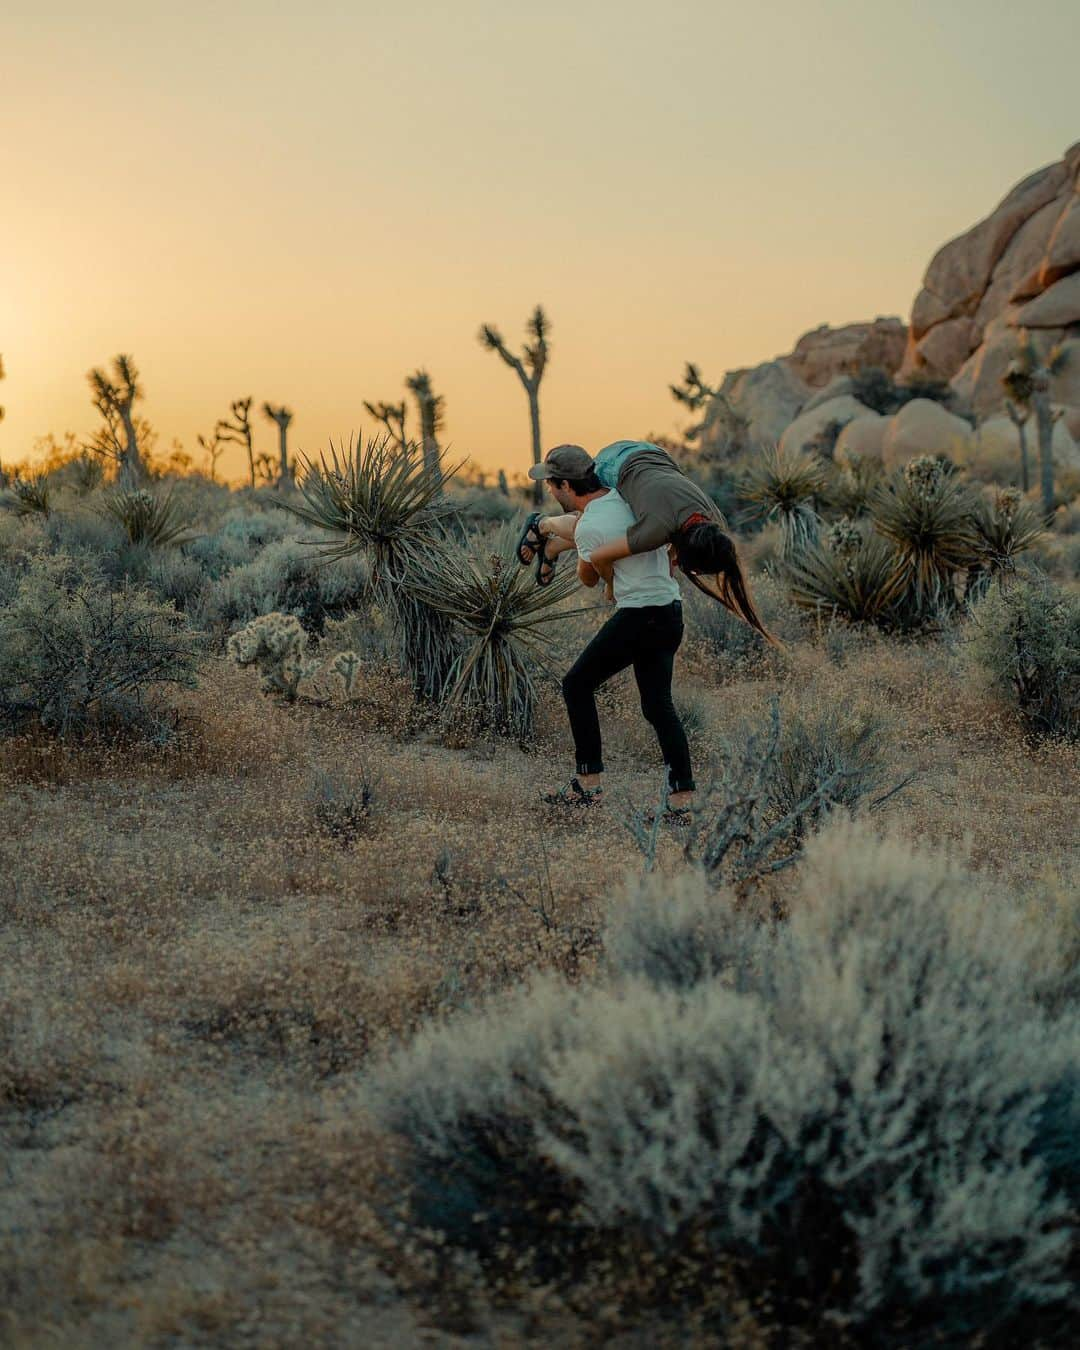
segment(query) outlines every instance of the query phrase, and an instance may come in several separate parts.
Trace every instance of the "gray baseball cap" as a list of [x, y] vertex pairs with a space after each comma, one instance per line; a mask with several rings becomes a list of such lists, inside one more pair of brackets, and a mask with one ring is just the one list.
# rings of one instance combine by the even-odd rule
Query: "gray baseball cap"
[[580, 446], [575, 444], [564, 444], [555, 447], [548, 452], [543, 463], [535, 465], [528, 470], [528, 476], [534, 480], [542, 480], [551, 478], [570, 479], [583, 479], [594, 466], [593, 458]]

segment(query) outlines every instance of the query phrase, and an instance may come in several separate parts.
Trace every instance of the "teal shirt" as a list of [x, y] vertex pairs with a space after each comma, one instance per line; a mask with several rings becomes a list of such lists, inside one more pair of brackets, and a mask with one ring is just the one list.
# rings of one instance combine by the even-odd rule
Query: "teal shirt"
[[600, 482], [609, 489], [617, 489], [620, 474], [626, 460], [635, 452], [642, 449], [657, 449], [651, 443], [634, 440], [620, 440], [610, 444], [599, 451], [594, 460], [595, 471]]

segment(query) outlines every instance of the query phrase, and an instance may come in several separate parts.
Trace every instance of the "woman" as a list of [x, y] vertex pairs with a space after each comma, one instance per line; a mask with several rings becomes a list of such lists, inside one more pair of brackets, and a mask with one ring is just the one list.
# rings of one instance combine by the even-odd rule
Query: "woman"
[[[650, 442], [621, 440], [604, 447], [593, 462], [596, 476], [605, 487], [617, 490], [633, 512], [636, 520], [625, 535], [592, 551], [590, 562], [605, 581], [610, 581], [613, 564], [621, 559], [668, 545], [672, 552], [674, 565], [678, 565], [698, 588], [719, 601], [773, 645], [780, 645], [764, 626], [754, 606], [732, 538], [725, 532], [723, 518], [708, 495], [687, 477], [667, 452]], [[519, 548], [519, 559], [525, 566], [536, 558], [538, 583], [547, 584], [554, 572], [554, 558], [572, 545], [578, 517], [574, 514], [544, 517], [537, 514], [529, 517]], [[544, 477], [543, 466], [534, 466], [529, 477]]]

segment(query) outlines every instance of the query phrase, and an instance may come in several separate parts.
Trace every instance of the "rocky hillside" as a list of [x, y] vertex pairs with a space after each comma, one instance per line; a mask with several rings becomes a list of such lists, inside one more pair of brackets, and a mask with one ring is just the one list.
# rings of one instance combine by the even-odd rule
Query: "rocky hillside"
[[[1080, 465], [1080, 229], [1080, 141], [1060, 161], [1039, 170], [1014, 187], [988, 216], [938, 250], [930, 262], [908, 324], [893, 316], [833, 329], [824, 325], [800, 338], [792, 352], [754, 367], [728, 372], [721, 386], [722, 397], [709, 406], [698, 439], [704, 449], [718, 447], [732, 433], [734, 412], [748, 441], [802, 447], [835, 423], [842, 425], [836, 453], [882, 456], [891, 466], [928, 450], [945, 450], [960, 459], [1012, 462], [1016, 455], [1016, 430], [1005, 415], [1000, 379], [1015, 352], [1020, 329], [1026, 329], [1040, 352], [1064, 342], [1072, 357], [1050, 390], [1062, 414], [1055, 430], [1055, 454], [1063, 464]], [[883, 416], [855, 397], [852, 376], [869, 367], [879, 367], [905, 385], [921, 379], [949, 383], [949, 411], [929, 399], [914, 399], [893, 416]]]

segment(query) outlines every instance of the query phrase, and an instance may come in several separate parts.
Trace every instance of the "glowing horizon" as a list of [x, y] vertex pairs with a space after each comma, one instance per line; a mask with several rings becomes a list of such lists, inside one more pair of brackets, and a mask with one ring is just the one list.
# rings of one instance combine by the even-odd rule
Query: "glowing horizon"
[[[351, 432], [375, 430], [361, 403], [405, 398], [404, 377], [424, 366], [447, 403], [443, 443], [481, 468], [521, 472], [530, 461], [527, 399], [511, 370], [476, 340], [481, 322], [491, 322], [519, 350], [529, 312], [542, 302], [552, 323], [550, 362], [541, 390], [542, 443], [576, 440], [591, 449], [623, 436], [673, 434], [687, 422], [667, 390], [692, 359], [709, 379], [788, 351], [807, 329], [898, 313], [905, 320], [932, 252], [987, 213], [1018, 179], [1060, 156], [1080, 135], [1074, 93], [1080, 12], [1062, 0], [1037, 0], [1021, 13], [1000, 3], [909, 4], [901, 15], [843, 0], [780, 4], [751, 14], [734, 4], [690, 0], [671, 12], [630, 0], [556, 1], [535, 17], [483, 0], [440, 11], [412, 2], [288, 6], [269, 17], [251, 0], [220, 10], [202, 0], [176, 8], [109, 0], [94, 9], [46, 2], [5, 23], [6, 78], [0, 101], [15, 135], [2, 151], [9, 201], [0, 260], [0, 346], [7, 377], [0, 385], [0, 462], [27, 460], [37, 437], [90, 434], [96, 423], [85, 375], [123, 351], [134, 356], [148, 395], [138, 410], [159, 432], [159, 454], [176, 438], [199, 465], [197, 439], [243, 395], [293, 408], [290, 447], [312, 454]], [[277, 428], [258, 414], [256, 449], [276, 453]], [[1038, 49], [1039, 68], [1021, 79], [1016, 52]], [[237, 447], [219, 466], [235, 482], [243, 472]]]

